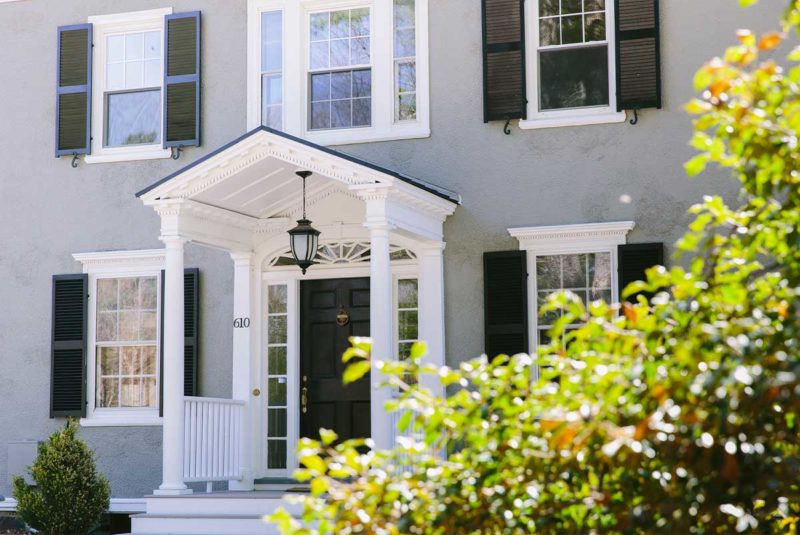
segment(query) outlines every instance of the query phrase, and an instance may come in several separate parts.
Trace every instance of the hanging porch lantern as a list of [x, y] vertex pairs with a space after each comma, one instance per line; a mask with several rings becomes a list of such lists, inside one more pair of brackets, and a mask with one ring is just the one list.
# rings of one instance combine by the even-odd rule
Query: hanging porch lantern
[[297, 265], [301, 268], [303, 274], [305, 274], [308, 268], [315, 263], [314, 260], [317, 254], [318, 246], [318, 240], [320, 232], [311, 226], [311, 221], [306, 218], [306, 180], [312, 173], [309, 171], [298, 171], [296, 174], [303, 180], [303, 218], [297, 221], [298, 225], [289, 231], [291, 252]]

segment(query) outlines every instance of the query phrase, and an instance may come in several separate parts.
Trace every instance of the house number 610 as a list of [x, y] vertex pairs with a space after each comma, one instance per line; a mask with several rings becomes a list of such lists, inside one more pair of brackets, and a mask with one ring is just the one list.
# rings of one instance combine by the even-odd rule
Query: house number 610
[[245, 328], [249, 328], [250, 326], [250, 318], [244, 317], [246, 318], [235, 318], [233, 322], [233, 324], [234, 328], [238, 329]]

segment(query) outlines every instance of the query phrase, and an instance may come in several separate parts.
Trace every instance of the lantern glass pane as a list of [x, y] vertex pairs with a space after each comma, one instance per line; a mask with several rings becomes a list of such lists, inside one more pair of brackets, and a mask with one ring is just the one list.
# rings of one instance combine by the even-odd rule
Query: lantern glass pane
[[302, 234], [296, 234], [292, 236], [292, 247], [294, 255], [296, 260], [301, 261], [305, 260], [307, 256], [308, 252], [308, 245], [307, 236]]

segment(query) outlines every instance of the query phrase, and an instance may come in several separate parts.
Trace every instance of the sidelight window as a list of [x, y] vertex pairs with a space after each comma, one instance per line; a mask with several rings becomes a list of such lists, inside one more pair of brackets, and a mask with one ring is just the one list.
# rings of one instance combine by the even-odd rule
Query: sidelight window
[[267, 469], [287, 469], [288, 415], [288, 402], [287, 387], [288, 383], [287, 356], [288, 340], [287, 336], [288, 318], [288, 292], [286, 284], [268, 285], [267, 294], [266, 327], [267, 355]]

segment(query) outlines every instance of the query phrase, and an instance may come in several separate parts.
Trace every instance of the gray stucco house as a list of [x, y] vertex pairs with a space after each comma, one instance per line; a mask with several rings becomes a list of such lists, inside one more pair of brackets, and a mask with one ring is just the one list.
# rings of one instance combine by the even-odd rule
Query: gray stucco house
[[[81, 436], [97, 451], [100, 468], [113, 483], [112, 511], [134, 514], [135, 533], [271, 533], [258, 517], [276, 505], [292, 482], [297, 439], [331, 426], [345, 436], [371, 436], [381, 446], [392, 444], [396, 422], [381, 409], [391, 392], [376, 387], [377, 371], [365, 383], [342, 388], [339, 357], [350, 335], [373, 337], [376, 358], [398, 358], [417, 340], [428, 341], [431, 362], [453, 364], [481, 354], [532, 351], [547, 336], [547, 318], [538, 318], [537, 305], [554, 289], [569, 288], [589, 298], [617, 299], [621, 287], [655, 263], [670, 262], [670, 246], [684, 229], [687, 208], [707, 192], [733, 193], [724, 175], [692, 183], [683, 172], [692, 124], [681, 108], [690, 97], [694, 70], [732, 43], [737, 27], [764, 30], [775, 20], [772, 4], [743, 12], [730, 0], [539, 0], [0, 0], [0, 281], [0, 494], [10, 495], [10, 477], [31, 460], [27, 453], [68, 417], [80, 418]], [[294, 262], [287, 232], [305, 218], [320, 232], [315, 262], [304, 275]]]

